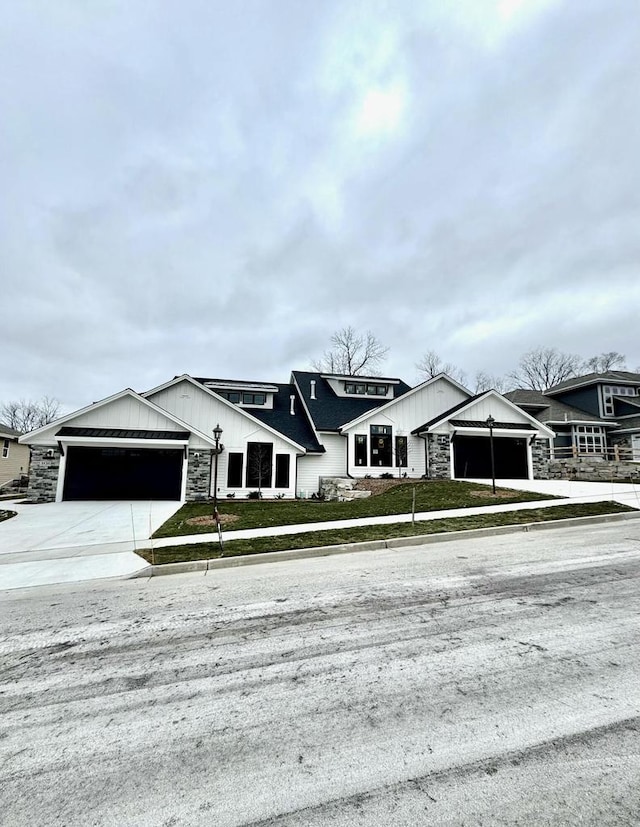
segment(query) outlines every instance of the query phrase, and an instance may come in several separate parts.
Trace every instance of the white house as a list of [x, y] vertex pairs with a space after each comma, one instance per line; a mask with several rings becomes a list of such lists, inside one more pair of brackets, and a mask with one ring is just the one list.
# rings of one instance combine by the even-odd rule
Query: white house
[[[31, 446], [32, 456], [29, 497], [39, 501], [74, 499], [204, 499], [213, 495], [215, 474], [219, 497], [243, 497], [256, 490], [269, 497], [309, 496], [318, 490], [321, 477], [392, 474], [418, 478], [490, 477], [490, 440], [493, 444], [496, 478], [532, 478], [537, 466], [536, 444], [553, 438], [553, 431], [493, 390], [475, 396], [444, 373], [413, 388], [397, 378], [348, 376], [293, 370], [289, 383], [252, 382], [181, 376], [141, 394], [127, 389], [21, 437], [20, 442]], [[213, 429], [218, 425], [222, 430], [217, 458]], [[493, 418], [491, 431], [486, 420]]]

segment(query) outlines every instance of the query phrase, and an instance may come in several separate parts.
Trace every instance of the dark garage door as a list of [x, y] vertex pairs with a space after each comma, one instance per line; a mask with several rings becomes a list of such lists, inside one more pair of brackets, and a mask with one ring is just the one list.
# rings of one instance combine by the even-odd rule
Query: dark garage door
[[[477, 436], [454, 436], [454, 472], [456, 478], [491, 478], [491, 465], [490, 442], [489, 437]], [[495, 477], [501, 479], [528, 479], [527, 448], [527, 440], [523, 438], [510, 438], [494, 437], [494, 447]]]
[[119, 500], [123, 499], [180, 500], [184, 451], [173, 449], [67, 447], [67, 454], [63, 500]]

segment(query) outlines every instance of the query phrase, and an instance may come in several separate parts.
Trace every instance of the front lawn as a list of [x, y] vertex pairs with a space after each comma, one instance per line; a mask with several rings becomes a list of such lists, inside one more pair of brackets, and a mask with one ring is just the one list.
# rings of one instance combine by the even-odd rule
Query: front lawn
[[[548, 495], [505, 489], [497, 489], [495, 498], [489, 486], [461, 481], [433, 480], [397, 485], [383, 493], [348, 502], [327, 502], [308, 500], [280, 500], [274, 501], [222, 499], [219, 503], [219, 511], [223, 518], [224, 527], [226, 531], [356, 518], [411, 513], [412, 491], [416, 489], [416, 513], [447, 509], [533, 501], [554, 498]], [[187, 503], [152, 535], [157, 538], [213, 532], [212, 524], [194, 524], [187, 521], [212, 515], [211, 503]]]
[[512, 512], [503, 512], [418, 522], [413, 525], [409, 522], [318, 531], [243, 540], [230, 540], [224, 543], [224, 553], [221, 555], [218, 543], [204, 543], [153, 549], [138, 550], [138, 554], [150, 563], [160, 564], [227, 557], [292, 549], [339, 545], [370, 540], [389, 539], [434, 534], [478, 528], [560, 520], [575, 517], [593, 516], [634, 511], [636, 509], [614, 502], [606, 501], [583, 504], [571, 504]]

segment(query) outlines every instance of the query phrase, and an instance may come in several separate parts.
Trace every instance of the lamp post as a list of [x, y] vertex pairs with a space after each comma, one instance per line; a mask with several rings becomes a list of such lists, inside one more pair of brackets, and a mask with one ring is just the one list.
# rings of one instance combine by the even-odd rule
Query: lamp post
[[490, 414], [486, 420], [486, 423], [489, 428], [490, 449], [491, 465], [492, 489], [493, 494], [496, 495], [495, 472], [494, 442], [493, 432], [493, 428], [495, 424], [495, 420]]
[[214, 488], [213, 497], [214, 517], [216, 525], [218, 524], [217, 497], [218, 460], [220, 445], [220, 438], [223, 432], [221, 427], [217, 424], [213, 431], [215, 442], [214, 474]]

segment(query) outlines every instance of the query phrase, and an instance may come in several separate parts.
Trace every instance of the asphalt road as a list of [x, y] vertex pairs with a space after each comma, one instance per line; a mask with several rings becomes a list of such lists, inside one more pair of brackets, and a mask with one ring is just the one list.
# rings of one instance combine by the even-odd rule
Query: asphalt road
[[621, 524], [503, 536], [394, 551], [383, 551], [163, 578], [53, 587], [0, 593], [0, 824], [41, 825], [217, 825], [361, 825], [640, 824], [640, 519]]

